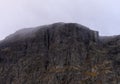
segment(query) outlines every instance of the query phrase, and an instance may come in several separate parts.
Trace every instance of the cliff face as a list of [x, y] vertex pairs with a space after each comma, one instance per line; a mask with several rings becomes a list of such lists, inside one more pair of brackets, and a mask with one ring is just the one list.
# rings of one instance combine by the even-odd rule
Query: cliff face
[[0, 84], [119, 84], [120, 82], [120, 37], [118, 36], [115, 37], [107, 41], [103, 40], [108, 38], [101, 39], [97, 31], [94, 31], [87, 28], [81, 25], [73, 23], [57, 23], [55, 24], [50, 25], [34, 28], [36, 29], [31, 29], [23, 31], [17, 31], [16, 33], [9, 36], [4, 40], [0, 42]]

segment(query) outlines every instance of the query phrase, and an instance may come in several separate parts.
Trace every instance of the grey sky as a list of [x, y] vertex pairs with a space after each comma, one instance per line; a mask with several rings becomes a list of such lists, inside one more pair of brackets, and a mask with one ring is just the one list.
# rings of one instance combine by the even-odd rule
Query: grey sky
[[79, 23], [83, 25], [87, 26], [92, 29], [99, 31], [101, 35], [113, 35], [120, 34], [119, 31], [120, 33], [120, 0], [0, 0], [0, 39], [2, 39], [12, 33], [19, 29], [24, 28], [26, 28], [38, 26], [46, 24], [49, 24], [57, 22], [72, 22]]

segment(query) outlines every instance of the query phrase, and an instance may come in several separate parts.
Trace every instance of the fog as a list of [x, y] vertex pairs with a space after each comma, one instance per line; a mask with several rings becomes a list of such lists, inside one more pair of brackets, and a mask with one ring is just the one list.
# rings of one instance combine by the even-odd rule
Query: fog
[[120, 34], [120, 24], [119, 26], [120, 18], [120, 1], [118, 0], [0, 0], [0, 39], [2, 39], [20, 29], [25, 28], [34, 27], [42, 25], [49, 24], [57, 22], [72, 22], [81, 24], [86, 26], [92, 29], [96, 30], [100, 32], [100, 35], [115, 35]]

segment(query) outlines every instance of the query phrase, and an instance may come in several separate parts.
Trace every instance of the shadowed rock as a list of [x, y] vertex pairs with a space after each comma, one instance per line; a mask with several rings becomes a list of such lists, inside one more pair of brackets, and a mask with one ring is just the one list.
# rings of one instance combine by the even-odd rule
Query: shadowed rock
[[7, 37], [2, 41], [0, 43], [0, 83], [3, 84], [119, 84], [120, 82], [120, 72], [119, 74], [120, 66], [120, 40], [119, 36], [112, 38], [110, 36], [110, 40], [107, 39], [99, 36], [97, 31], [90, 30], [90, 29], [86, 27], [79, 24], [73, 23], [54, 23], [56, 24], [47, 25], [34, 28], [20, 30], [13, 34]]

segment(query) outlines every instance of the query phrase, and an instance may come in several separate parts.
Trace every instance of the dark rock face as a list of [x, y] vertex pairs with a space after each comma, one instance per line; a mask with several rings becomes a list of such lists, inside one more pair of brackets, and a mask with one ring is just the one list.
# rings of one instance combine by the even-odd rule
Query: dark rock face
[[39, 27], [35, 29], [37, 30], [30, 29], [30, 32], [24, 33], [21, 31], [23, 33], [18, 32], [8, 37], [0, 43], [0, 84], [120, 84], [120, 37], [118, 36], [115, 37], [108, 41], [103, 42], [104, 40], [100, 38], [97, 31], [94, 31], [87, 28], [81, 25], [73, 23], [55, 23], [55, 24]]

